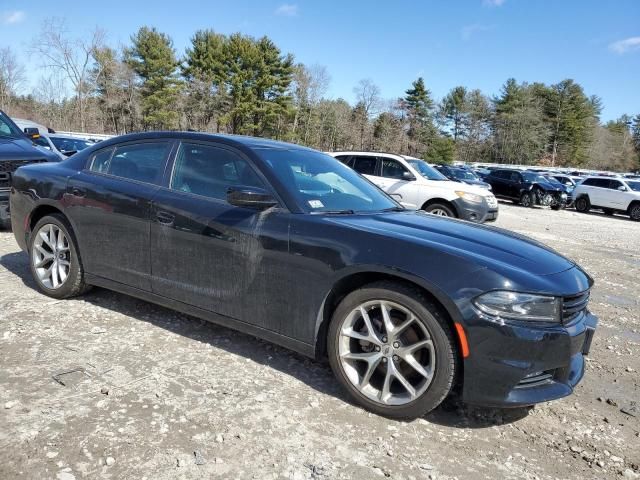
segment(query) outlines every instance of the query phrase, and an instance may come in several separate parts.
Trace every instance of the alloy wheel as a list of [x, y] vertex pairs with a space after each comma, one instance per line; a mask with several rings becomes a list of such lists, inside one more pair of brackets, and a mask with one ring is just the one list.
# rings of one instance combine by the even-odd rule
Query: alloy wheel
[[443, 209], [439, 208], [436, 208], [428, 212], [434, 215], [448, 217], [449, 215], [449, 213]]
[[32, 260], [35, 272], [40, 283], [45, 287], [49, 289], [57, 289], [64, 285], [68, 278], [71, 266], [69, 241], [64, 232], [56, 224], [44, 224], [36, 233], [32, 248]]
[[631, 209], [630, 213], [630, 217], [631, 219], [636, 221], [640, 221], [640, 205], [634, 205]]
[[529, 194], [524, 194], [521, 199], [521, 203], [523, 207], [530, 207], [531, 203], [531, 198]]
[[361, 304], [347, 315], [340, 328], [338, 351], [341, 366], [350, 383], [363, 395], [373, 401], [385, 405], [404, 405], [420, 397], [429, 387], [435, 374], [436, 360], [434, 344], [427, 328], [409, 309], [396, 303], [384, 300], [373, 300]]

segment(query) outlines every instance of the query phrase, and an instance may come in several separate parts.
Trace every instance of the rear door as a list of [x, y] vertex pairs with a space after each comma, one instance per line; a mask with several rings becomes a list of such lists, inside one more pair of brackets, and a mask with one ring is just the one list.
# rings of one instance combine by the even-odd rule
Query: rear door
[[593, 178], [585, 181], [585, 186], [588, 186], [587, 190], [590, 202], [593, 205], [608, 208], [614, 208], [609, 206], [609, 198], [608, 191], [609, 179], [605, 178]]
[[168, 156], [173, 144], [170, 140], [154, 140], [133, 142], [115, 147], [108, 147], [97, 151], [90, 157], [85, 169], [70, 178], [65, 196], [66, 211], [73, 224], [78, 240], [85, 270], [91, 274], [147, 291], [151, 290], [149, 253], [150, 215], [151, 201], [163, 176]]
[[378, 157], [374, 156], [353, 156], [349, 161], [348, 165], [360, 174], [366, 177], [381, 188], [382, 188], [385, 182], [379, 175]]
[[505, 177], [505, 171], [501, 170], [494, 170], [488, 175], [487, 179], [492, 186], [492, 190], [494, 195], [503, 197], [507, 196], [507, 193]]

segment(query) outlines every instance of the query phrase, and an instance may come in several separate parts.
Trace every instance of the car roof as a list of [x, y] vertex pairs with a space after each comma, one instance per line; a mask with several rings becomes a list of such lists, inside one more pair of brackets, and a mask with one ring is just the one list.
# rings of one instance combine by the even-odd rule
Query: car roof
[[292, 150], [317, 151], [306, 147], [295, 144], [279, 141], [256, 137], [238, 135], [180, 131], [154, 131], [152, 132], [145, 132], [128, 134], [111, 138], [100, 142], [100, 146], [105, 146], [116, 145], [120, 143], [133, 141], [166, 138], [206, 141], [220, 141], [232, 146], [243, 146], [252, 149], [271, 149]]
[[369, 156], [377, 156], [381, 155], [388, 156], [392, 157], [396, 159], [412, 159], [412, 157], [408, 157], [404, 155], [401, 155], [387, 152], [375, 151], [337, 151], [335, 152], [330, 152], [330, 155], [334, 156], [341, 155], [346, 155]]

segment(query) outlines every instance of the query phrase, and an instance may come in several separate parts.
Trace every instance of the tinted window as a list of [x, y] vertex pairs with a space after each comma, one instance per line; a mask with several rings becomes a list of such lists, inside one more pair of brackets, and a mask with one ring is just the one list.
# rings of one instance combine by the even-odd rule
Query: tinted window
[[49, 144], [46, 139], [42, 136], [40, 136], [31, 140], [37, 145], [48, 149], [52, 149], [51, 148]]
[[417, 159], [407, 159], [408, 163], [415, 169], [420, 173], [420, 175], [430, 180], [444, 181], [448, 179], [444, 175], [434, 168], [428, 165], [425, 161]]
[[382, 158], [382, 177], [397, 179], [403, 179], [403, 174], [408, 171], [405, 167], [395, 160], [386, 158]]
[[514, 182], [520, 182], [522, 177], [521, 176], [518, 172], [510, 172], [509, 179]]
[[228, 189], [232, 186], [248, 186], [264, 188], [263, 184], [249, 164], [243, 158], [228, 150], [210, 145], [182, 143], [176, 156], [175, 166], [170, 185], [172, 189], [218, 199], [226, 199]]
[[113, 149], [103, 149], [105, 150], [100, 150], [92, 155], [89, 164], [90, 165], [89, 170], [100, 173], [108, 173], [109, 163]]
[[615, 180], [609, 180], [608, 187], [610, 189], [616, 189], [624, 185], [619, 181]]
[[595, 186], [595, 180], [597, 179], [587, 178], [581, 182], [581, 185], [588, 186]]
[[511, 172], [502, 170], [495, 170], [490, 173], [491, 176], [502, 179], [506, 179], [510, 177]]
[[93, 145], [91, 142], [85, 140], [72, 138], [56, 137], [52, 136], [50, 138], [55, 147], [62, 152], [77, 151], [83, 150], [83, 149]]
[[354, 157], [353, 162], [353, 169], [362, 174], [371, 175], [375, 175], [376, 171], [374, 170], [376, 169], [377, 157]]
[[350, 155], [341, 155], [334, 157], [343, 163], [345, 164], [349, 164]]
[[114, 176], [149, 183], [158, 183], [162, 175], [169, 147], [169, 142], [150, 142], [126, 145], [121, 147], [116, 147], [110, 159], [108, 160], [106, 151], [102, 151], [94, 155], [91, 162], [90, 170], [97, 172], [106, 173]]

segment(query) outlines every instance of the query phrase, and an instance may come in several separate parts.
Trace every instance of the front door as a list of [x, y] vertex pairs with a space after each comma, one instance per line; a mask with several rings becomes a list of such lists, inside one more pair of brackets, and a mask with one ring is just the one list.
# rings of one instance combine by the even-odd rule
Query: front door
[[168, 188], [161, 188], [153, 200], [151, 235], [152, 288], [154, 293], [266, 329], [279, 330], [279, 325], [265, 324], [269, 319], [286, 317], [287, 306], [271, 295], [281, 278], [288, 254], [288, 240], [289, 212], [278, 206], [264, 211], [232, 206], [225, 200], [229, 187], [242, 186], [268, 188], [248, 159], [233, 149], [210, 142], [183, 141], [178, 147]]
[[422, 206], [417, 204], [417, 192], [418, 188], [415, 182], [415, 178], [411, 179], [413, 176], [401, 163], [396, 160], [391, 158], [381, 157], [381, 171], [379, 183], [384, 191], [392, 196], [407, 208], [414, 209], [420, 208]]
[[107, 148], [96, 151], [89, 159], [85, 169], [70, 178], [64, 198], [67, 213], [72, 223], [79, 242], [83, 265], [87, 273], [149, 291], [150, 287], [149, 236], [150, 224], [149, 217], [151, 201], [163, 176], [172, 141], [153, 140], [122, 145], [116, 148]]

